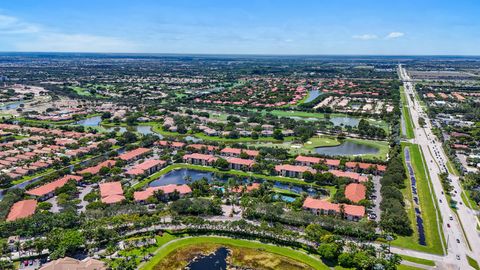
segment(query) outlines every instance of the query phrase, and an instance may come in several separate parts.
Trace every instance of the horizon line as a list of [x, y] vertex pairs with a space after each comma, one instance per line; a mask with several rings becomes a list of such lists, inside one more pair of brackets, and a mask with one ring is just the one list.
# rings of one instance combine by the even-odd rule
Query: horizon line
[[58, 51], [0, 51], [0, 54], [16, 54], [14, 53], [23, 54], [33, 53], [44, 54], [52, 53], [55, 54], [91, 54], [134, 55], [168, 55], [172, 56], [176, 55], [195, 56], [275, 56], [279, 57], [284, 56], [288, 57], [289, 56], [375, 56], [398, 57], [409, 57], [407, 56], [424, 57], [480, 57], [480, 54], [477, 55], [473, 54], [274, 54], [252, 53], [179, 53], [145, 52], [97, 52], [93, 51], [89, 52], [79, 51], [80, 52], [70, 51], [66, 52]]

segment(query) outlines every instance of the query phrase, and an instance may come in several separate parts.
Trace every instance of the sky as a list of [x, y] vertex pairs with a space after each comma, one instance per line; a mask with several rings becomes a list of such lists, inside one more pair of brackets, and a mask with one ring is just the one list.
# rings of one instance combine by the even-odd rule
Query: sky
[[322, 55], [326, 54], [369, 55], [480, 55], [480, 0], [404, 0], [400, 1], [380, 0], [158, 0], [1, 0], [0, 5], [0, 51], [71, 52], [177, 53], [222, 54], [307, 54]]

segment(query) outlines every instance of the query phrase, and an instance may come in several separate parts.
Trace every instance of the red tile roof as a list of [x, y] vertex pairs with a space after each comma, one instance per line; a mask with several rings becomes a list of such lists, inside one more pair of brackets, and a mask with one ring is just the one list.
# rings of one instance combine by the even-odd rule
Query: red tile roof
[[301, 166], [286, 164], [282, 165], [277, 165], [275, 166], [275, 170], [278, 172], [283, 170], [288, 171], [303, 173], [307, 171], [311, 171], [309, 172], [313, 173], [317, 172], [313, 169], [307, 166]]
[[357, 203], [362, 200], [365, 199], [366, 195], [366, 187], [362, 184], [354, 183], [350, 183], [352, 184], [348, 184], [345, 189], [345, 197], [351, 201]]
[[212, 151], [220, 149], [218, 148], [220, 147], [210, 145], [200, 144], [190, 144], [192, 145], [188, 145], [188, 147], [198, 150], [207, 149], [208, 151]]
[[163, 160], [153, 159], [149, 159], [151, 160], [147, 160], [139, 164], [134, 167], [135, 168], [143, 170], [148, 170], [156, 166], [162, 166], [167, 162]]
[[221, 153], [225, 153], [239, 155], [243, 152], [250, 156], [255, 157], [258, 155], [259, 155], [259, 151], [253, 150], [242, 149], [236, 148], [230, 148], [228, 147], [221, 150]]
[[362, 206], [343, 204], [337, 204], [329, 202], [325, 200], [321, 200], [312, 198], [308, 196], [304, 202], [303, 207], [309, 209], [317, 209], [327, 211], [333, 211], [336, 213], [340, 213], [340, 206], [343, 205], [345, 214], [352, 216], [359, 217], [363, 217], [365, 214], [365, 208], [366, 207]]
[[376, 167], [378, 171], [384, 171], [386, 170], [386, 166], [384, 165], [375, 164], [371, 163], [353, 162], [346, 162], [345, 165], [346, 167], [351, 168], [356, 168], [357, 166], [361, 169], [366, 170], [364, 169], [368, 169], [371, 167], [375, 168]]
[[151, 151], [151, 149], [145, 148], [138, 148], [120, 155], [119, 156], [120, 159], [127, 161], [137, 158]]
[[30, 200], [24, 200], [16, 202], [10, 209], [10, 211], [6, 219], [8, 221], [13, 221], [19, 219], [28, 217], [34, 214], [37, 206], [37, 201], [33, 199], [28, 199]]
[[162, 146], [170, 146], [178, 148], [181, 148], [185, 146], [186, 144], [182, 142], [170, 141], [160, 140], [162, 141], [157, 141], [156, 144]]
[[107, 160], [105, 161], [100, 163], [95, 166], [94, 166], [87, 168], [84, 169], [78, 172], [79, 174], [83, 174], [87, 173], [96, 174], [104, 167], [111, 167], [115, 165], [116, 161], [114, 160]]
[[338, 170], [329, 170], [329, 172], [338, 177], [345, 177], [349, 178], [358, 182], [364, 182], [368, 181], [368, 177], [367, 176], [363, 176], [355, 172], [346, 172]]
[[126, 198], [123, 195], [123, 190], [122, 186], [120, 182], [109, 182], [107, 183], [103, 183], [99, 185], [101, 198], [101, 201], [108, 204], [120, 202]]
[[65, 176], [59, 179], [54, 181], [38, 187], [28, 191], [26, 191], [27, 194], [37, 196], [43, 196], [54, 191], [56, 189], [63, 186], [70, 180], [74, 180], [78, 182], [79, 181], [83, 179], [83, 177], [74, 175], [65, 175]]
[[238, 158], [230, 158], [226, 160], [228, 161], [227, 162], [231, 164], [235, 164], [249, 166], [251, 166], [256, 162], [253, 160]]
[[217, 160], [218, 158], [214, 157], [216, 156], [205, 154], [193, 153], [191, 154], [187, 154], [183, 156], [183, 158], [184, 160], [189, 159], [193, 159], [204, 160], [208, 162], [213, 162]]
[[316, 163], [320, 163], [321, 159], [321, 158], [316, 157], [312, 157], [304, 156], [298, 155], [300, 156], [297, 156], [295, 160], [298, 162], [303, 162]]

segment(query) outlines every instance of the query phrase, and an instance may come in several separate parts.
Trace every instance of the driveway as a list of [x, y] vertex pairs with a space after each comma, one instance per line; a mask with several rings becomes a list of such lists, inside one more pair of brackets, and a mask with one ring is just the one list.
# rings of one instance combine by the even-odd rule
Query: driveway
[[88, 203], [87, 201], [84, 201], [84, 197], [93, 190], [93, 189], [92, 185], [88, 185], [84, 187], [80, 187], [79, 190], [80, 191], [79, 198], [81, 201], [79, 205], [78, 211], [80, 212], [84, 212]]

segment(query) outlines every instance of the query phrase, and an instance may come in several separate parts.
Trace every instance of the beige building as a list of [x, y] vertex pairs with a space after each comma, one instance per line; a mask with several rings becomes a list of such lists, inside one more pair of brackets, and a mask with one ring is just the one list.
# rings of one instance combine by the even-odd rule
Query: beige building
[[95, 259], [89, 258], [80, 261], [80, 260], [75, 259], [68, 257], [58, 259], [50, 262], [42, 266], [39, 270], [106, 270], [107, 268], [104, 262]]

